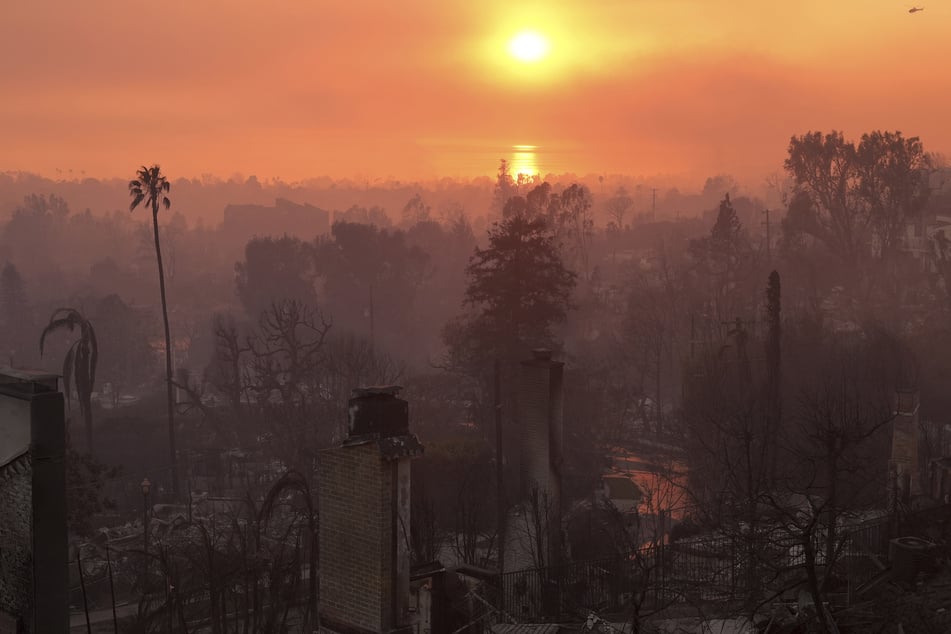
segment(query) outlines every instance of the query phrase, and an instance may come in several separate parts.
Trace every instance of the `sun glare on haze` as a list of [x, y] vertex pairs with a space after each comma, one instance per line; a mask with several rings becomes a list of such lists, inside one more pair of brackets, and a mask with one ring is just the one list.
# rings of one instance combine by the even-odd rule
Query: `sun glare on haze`
[[535, 145], [514, 145], [509, 165], [511, 174], [518, 180], [519, 176], [532, 180], [539, 176], [540, 171], [538, 165]]
[[633, 26], [622, 31], [612, 30], [604, 23], [593, 18], [592, 12], [560, 5], [556, 10], [548, 5], [529, 3], [500, 12], [485, 12], [483, 23], [473, 29], [474, 37], [462, 46], [471, 61], [475, 74], [491, 83], [504, 85], [519, 92], [562, 88], [572, 84], [578, 77], [594, 82], [613, 77], [622, 70], [629, 77], [633, 61], [651, 50], [655, 43], [645, 25]]
[[523, 31], [514, 36], [509, 44], [509, 53], [517, 60], [524, 63], [534, 63], [539, 61], [547, 56], [550, 48], [548, 40], [542, 35], [534, 31]]

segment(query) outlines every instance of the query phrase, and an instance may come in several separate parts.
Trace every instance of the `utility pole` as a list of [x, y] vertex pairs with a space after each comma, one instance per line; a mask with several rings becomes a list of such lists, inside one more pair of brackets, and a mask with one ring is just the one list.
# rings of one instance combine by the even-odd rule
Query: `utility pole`
[[[503, 449], [501, 385], [501, 359], [496, 358], [494, 364], [494, 400], [496, 435], [496, 457], [497, 501], [497, 526], [500, 582], [504, 572], [505, 540], [505, 523], [506, 507], [504, 489]], [[499, 607], [504, 609], [504, 604]]]
[[770, 219], [770, 211], [767, 207], [763, 212], [766, 218], [764, 223], [766, 228], [766, 244], [767, 264], [771, 266], [771, 242]]
[[369, 285], [369, 310], [370, 332], [370, 347], [371, 351], [375, 352], [375, 334], [374, 311], [374, 293], [373, 284], [372, 281]]
[[695, 313], [691, 312], [690, 321], [690, 327], [691, 331], [690, 340], [690, 358], [692, 362], [695, 357], [696, 332], [695, 317]]
[[656, 222], [656, 193], [657, 189], [652, 187], [652, 222]]

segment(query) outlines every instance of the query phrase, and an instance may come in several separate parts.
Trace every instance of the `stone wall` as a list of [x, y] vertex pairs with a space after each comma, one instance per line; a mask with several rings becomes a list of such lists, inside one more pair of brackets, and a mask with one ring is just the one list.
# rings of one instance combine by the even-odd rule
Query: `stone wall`
[[22, 620], [28, 633], [30, 624], [32, 585], [31, 529], [32, 523], [32, 470], [27, 453], [0, 468], [0, 612]]

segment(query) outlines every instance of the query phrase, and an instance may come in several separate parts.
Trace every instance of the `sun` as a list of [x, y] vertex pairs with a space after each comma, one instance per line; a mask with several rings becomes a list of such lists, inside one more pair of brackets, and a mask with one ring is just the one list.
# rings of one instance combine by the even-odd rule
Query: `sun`
[[514, 36], [509, 43], [509, 53], [517, 60], [524, 63], [534, 63], [540, 61], [548, 55], [550, 47], [548, 40], [538, 32], [532, 31], [523, 31]]

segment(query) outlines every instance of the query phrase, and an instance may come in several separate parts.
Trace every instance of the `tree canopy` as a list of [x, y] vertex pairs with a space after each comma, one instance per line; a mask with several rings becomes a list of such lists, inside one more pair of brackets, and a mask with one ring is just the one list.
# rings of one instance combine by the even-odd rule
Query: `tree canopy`
[[280, 238], [255, 238], [248, 242], [245, 248], [245, 260], [235, 264], [235, 280], [237, 294], [249, 318], [256, 320], [274, 303], [284, 300], [294, 300], [313, 305], [317, 302], [314, 284], [315, 273], [312, 245], [292, 237], [284, 236]]
[[469, 312], [462, 319], [448, 326], [445, 336], [451, 354], [468, 356], [470, 361], [481, 359], [484, 363], [493, 357], [516, 358], [535, 347], [550, 347], [554, 345], [553, 326], [564, 321], [571, 304], [576, 275], [565, 267], [545, 219], [517, 214], [496, 223], [489, 232], [489, 245], [485, 249], [477, 248], [466, 269], [468, 280], [464, 303]]
[[412, 311], [418, 290], [430, 272], [430, 256], [420, 248], [410, 245], [404, 231], [381, 229], [373, 225], [339, 222], [334, 224], [329, 237], [321, 238], [316, 249], [317, 272], [322, 282], [320, 296], [323, 309], [341, 329], [369, 338], [371, 342], [388, 337], [386, 349], [404, 352], [407, 336], [416, 332]]
[[796, 191], [807, 195], [811, 206], [799, 205], [800, 226], [826, 245], [829, 249], [850, 263], [869, 256], [885, 259], [893, 253], [907, 220], [916, 217], [928, 199], [928, 169], [932, 160], [917, 137], [904, 138], [900, 132], [877, 131], [864, 134], [858, 144], [846, 140], [841, 132], [833, 131], [824, 135], [820, 132], [811, 132], [791, 138], [785, 168], [795, 181]]

